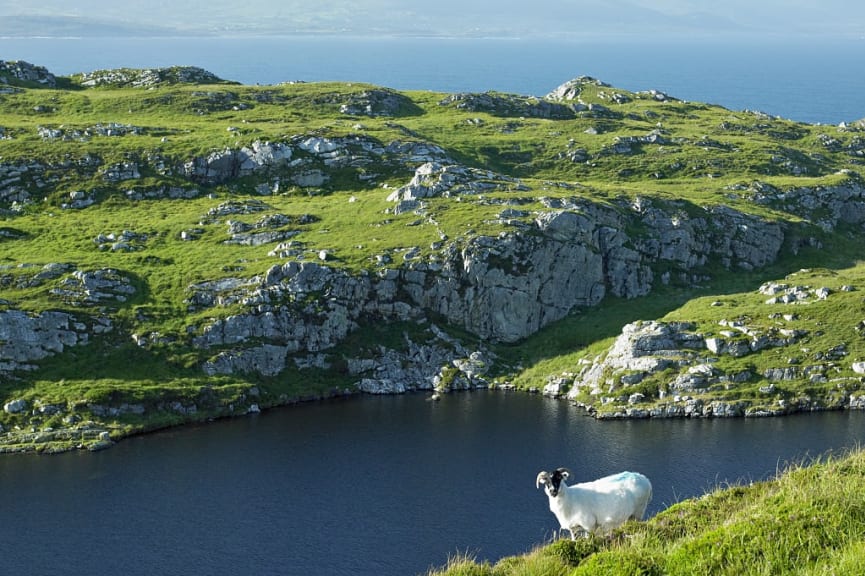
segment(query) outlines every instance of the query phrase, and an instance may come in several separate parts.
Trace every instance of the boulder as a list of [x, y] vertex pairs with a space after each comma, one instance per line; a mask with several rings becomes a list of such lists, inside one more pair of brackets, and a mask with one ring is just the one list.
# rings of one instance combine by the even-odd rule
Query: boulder
[[556, 101], [568, 101], [578, 99], [584, 86], [591, 85], [605, 87], [610, 85], [590, 76], [581, 76], [568, 81], [562, 84], [546, 95], [545, 99]]
[[8, 401], [4, 405], [4, 411], [9, 414], [14, 414], [22, 412], [26, 410], [28, 406], [27, 400], [22, 399], [17, 399]]

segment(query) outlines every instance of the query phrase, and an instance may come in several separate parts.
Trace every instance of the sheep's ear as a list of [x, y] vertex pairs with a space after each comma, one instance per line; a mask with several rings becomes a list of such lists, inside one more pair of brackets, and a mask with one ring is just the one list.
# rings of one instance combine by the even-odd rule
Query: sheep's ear
[[536, 488], [539, 488], [541, 484], [544, 484], [548, 483], [549, 479], [549, 473], [545, 471], [541, 471], [538, 475], [536, 479]]
[[569, 470], [565, 468], [559, 468], [557, 471], [559, 472], [563, 480], [565, 480], [570, 477], [571, 474]]

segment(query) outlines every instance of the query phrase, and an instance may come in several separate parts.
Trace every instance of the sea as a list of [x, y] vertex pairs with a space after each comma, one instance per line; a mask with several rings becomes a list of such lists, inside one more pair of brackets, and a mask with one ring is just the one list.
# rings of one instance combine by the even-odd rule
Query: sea
[[185, 65], [202, 67], [224, 79], [250, 84], [274, 84], [291, 81], [336, 81], [369, 83], [400, 90], [427, 90], [447, 93], [496, 91], [541, 97], [568, 80], [580, 76], [592, 76], [626, 91], [659, 90], [679, 99], [722, 105], [732, 111], [755, 110], [801, 122], [835, 124], [865, 119], [865, 39], [798, 37], [665, 39], [656, 37], [586, 38], [430, 38], [323, 36], [260, 37], [82, 38], [0, 38], [0, 60], [22, 60], [44, 66], [57, 75], [121, 67], [143, 68]]

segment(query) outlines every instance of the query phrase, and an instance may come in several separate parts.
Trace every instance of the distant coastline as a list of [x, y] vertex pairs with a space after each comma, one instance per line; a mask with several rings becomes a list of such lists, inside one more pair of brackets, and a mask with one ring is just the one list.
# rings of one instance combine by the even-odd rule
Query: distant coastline
[[566, 79], [586, 74], [629, 90], [657, 89], [684, 100], [717, 103], [731, 110], [756, 110], [797, 121], [825, 124], [856, 121], [865, 117], [860, 95], [865, 91], [865, 76], [849, 73], [865, 61], [865, 41], [837, 39], [816, 43], [773, 39], [736, 43], [710, 38], [687, 42], [666, 38], [646, 42], [628, 36], [600, 39], [499, 38], [363, 36], [312, 34], [300, 36], [249, 36], [238, 34], [203, 36], [4, 38], [4, 60], [22, 60], [43, 65], [59, 75], [125, 67], [148, 68], [188, 65], [203, 67], [223, 78], [250, 85], [273, 84], [293, 80], [367, 82], [402, 90], [427, 90], [450, 93], [494, 91], [541, 96]]

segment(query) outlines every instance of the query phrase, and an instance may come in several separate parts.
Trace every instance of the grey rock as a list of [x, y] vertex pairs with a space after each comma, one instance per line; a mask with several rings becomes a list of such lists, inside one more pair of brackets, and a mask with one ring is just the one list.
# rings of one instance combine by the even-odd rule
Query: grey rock
[[[77, 270], [60, 282], [57, 288], [51, 289], [51, 294], [58, 297], [67, 302], [79, 305], [94, 305], [112, 301], [123, 302], [137, 292], [130, 278], [117, 269], [105, 268], [91, 271], [85, 271]], [[117, 243], [113, 246], [116, 250]]]
[[340, 107], [340, 113], [355, 116], [359, 115], [373, 117], [391, 117], [400, 115], [405, 111], [413, 110], [416, 105], [407, 97], [390, 89], [372, 89], [341, 96], [347, 99]]
[[566, 105], [541, 99], [510, 94], [488, 93], [465, 93], [451, 94], [438, 103], [443, 106], [452, 106], [458, 109], [474, 112], [486, 112], [496, 116], [513, 117], [525, 117], [551, 119], [570, 119], [575, 117], [574, 109]]
[[116, 183], [127, 180], [138, 179], [141, 177], [139, 170], [138, 164], [134, 162], [121, 162], [121, 163], [110, 165], [105, 168], [103, 175], [104, 180], [111, 183]]
[[13, 414], [22, 412], [26, 410], [28, 406], [27, 400], [22, 399], [17, 399], [8, 401], [4, 405], [4, 410], [6, 413]]
[[723, 401], [711, 401], [705, 411], [714, 417], [725, 418], [741, 417], [745, 414], [745, 410], [749, 405], [745, 402], [740, 402], [730, 403]]
[[362, 392], [379, 395], [384, 394], [401, 394], [406, 392], [406, 387], [404, 383], [400, 382], [395, 382], [386, 378], [374, 379], [368, 378], [364, 378], [358, 383], [358, 387]]
[[81, 74], [81, 84], [85, 86], [104, 86], [150, 88], [165, 84], [189, 83], [198, 84], [216, 84], [224, 81], [206, 70], [197, 67], [182, 66], [166, 68], [99, 70]]
[[542, 394], [549, 397], [558, 398], [564, 395], [569, 388], [573, 378], [557, 377], [558, 378], [553, 378], [542, 388]]
[[545, 98], [556, 101], [568, 101], [578, 99], [582, 91], [582, 87], [586, 85], [603, 86], [609, 86], [609, 85], [595, 78], [588, 76], [580, 76], [580, 77], [567, 81], [546, 95]]
[[794, 380], [798, 379], [800, 376], [799, 368], [791, 366], [790, 367], [778, 368], [769, 368], [764, 371], [763, 375], [765, 379], [773, 381]]
[[452, 164], [447, 165], [436, 162], [427, 162], [416, 169], [414, 176], [409, 183], [393, 192], [386, 199], [391, 202], [409, 201], [435, 197], [450, 197], [475, 194], [497, 190], [520, 189], [522, 185], [519, 180], [489, 171]]
[[112, 329], [111, 323], [106, 319], [93, 319], [88, 323], [80, 321], [73, 315], [62, 312], [51, 311], [32, 315], [20, 310], [0, 310], [0, 375], [17, 370], [34, 370], [35, 366], [32, 362], [63, 352], [67, 347], [87, 344], [92, 334], [104, 333]]
[[298, 173], [291, 176], [291, 181], [298, 186], [305, 188], [316, 187], [320, 187], [329, 181], [330, 177], [320, 170], [308, 170], [303, 172]]
[[56, 77], [44, 67], [35, 65], [22, 60], [16, 61], [6, 61], [0, 60], [0, 82], [7, 83], [14, 80], [31, 83], [36, 83], [49, 88], [56, 88]]

